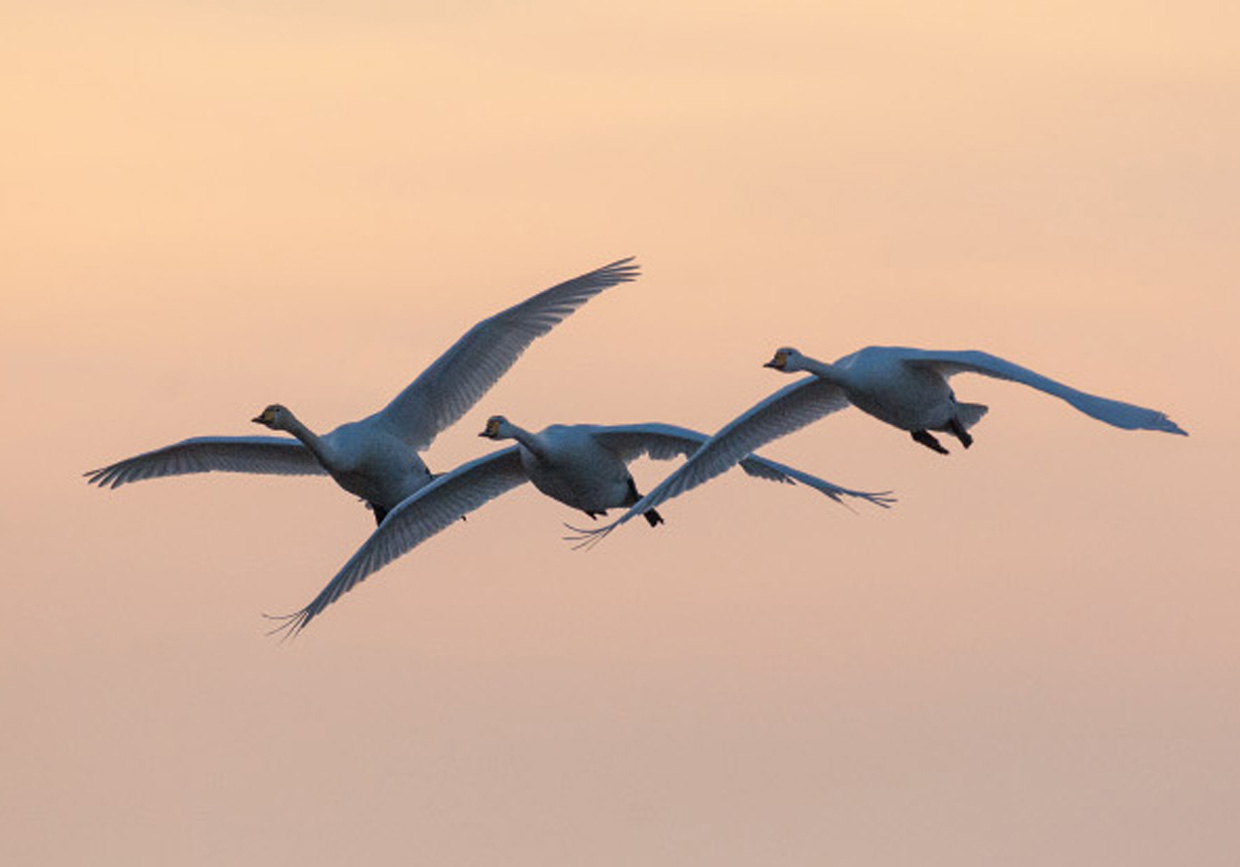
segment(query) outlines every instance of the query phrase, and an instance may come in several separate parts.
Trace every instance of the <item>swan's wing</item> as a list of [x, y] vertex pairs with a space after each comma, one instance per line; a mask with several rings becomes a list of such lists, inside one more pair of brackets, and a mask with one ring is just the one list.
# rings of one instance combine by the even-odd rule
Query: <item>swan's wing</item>
[[1009, 361], [981, 351], [934, 351], [907, 349], [902, 351], [905, 364], [930, 367], [946, 377], [959, 373], [968, 372], [1024, 384], [1060, 398], [1091, 417], [1120, 428], [1157, 430], [1182, 435], [1188, 434], [1162, 412], [1082, 392]]
[[120, 461], [84, 474], [90, 484], [114, 488], [124, 484], [153, 478], [215, 471], [283, 475], [313, 475], [327, 473], [310, 451], [295, 439], [260, 436], [242, 437], [208, 436], [193, 438]]
[[[630, 425], [600, 426], [592, 428], [592, 434], [606, 447], [627, 463], [643, 455], [658, 460], [692, 456], [710, 437], [697, 431], [664, 423], [644, 423]], [[798, 482], [814, 488], [835, 501], [842, 503], [842, 497], [856, 497], [885, 508], [895, 501], [888, 492], [862, 492], [844, 488], [786, 465], [752, 454], [738, 462], [740, 466], [749, 476], [792, 485]]]
[[414, 549], [467, 514], [528, 480], [520, 461], [518, 446], [514, 445], [462, 465], [450, 472], [442, 475], [397, 505], [319, 594], [300, 611], [276, 619], [284, 621], [277, 630], [292, 635], [300, 631], [329, 605], [377, 570]]
[[719, 475], [766, 443], [791, 433], [825, 416], [848, 406], [849, 401], [842, 389], [813, 375], [797, 381], [766, 398], [723, 427], [704, 444], [681, 466], [616, 520], [602, 527], [579, 532], [580, 540], [587, 544], [594, 543], [628, 520]]
[[475, 325], [376, 416], [379, 420], [407, 441], [414, 450], [422, 450], [429, 446], [437, 434], [458, 420], [501, 378], [535, 339], [545, 334], [597, 294], [615, 285], [634, 280], [638, 275], [638, 266], [628, 257], [548, 289]]

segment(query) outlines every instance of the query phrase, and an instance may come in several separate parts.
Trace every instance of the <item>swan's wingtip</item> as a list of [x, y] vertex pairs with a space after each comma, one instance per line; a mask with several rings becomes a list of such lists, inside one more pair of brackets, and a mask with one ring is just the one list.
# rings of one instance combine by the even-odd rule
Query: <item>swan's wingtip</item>
[[278, 625], [265, 632], [267, 636], [279, 635], [278, 642], [282, 643], [296, 637], [305, 627], [313, 616], [306, 608], [289, 614], [273, 615], [263, 612], [262, 617], [270, 621], [277, 621]]
[[572, 550], [591, 549], [610, 533], [615, 527], [616, 523], [597, 528], [581, 528], [564, 522], [564, 527], [570, 531], [570, 535], [562, 536], [563, 541], [569, 542]]

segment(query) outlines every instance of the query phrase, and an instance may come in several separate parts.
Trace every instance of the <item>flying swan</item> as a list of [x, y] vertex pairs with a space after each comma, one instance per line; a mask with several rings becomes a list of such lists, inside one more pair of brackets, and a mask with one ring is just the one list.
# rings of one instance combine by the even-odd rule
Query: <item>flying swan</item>
[[435, 478], [416, 452], [426, 449], [439, 433], [459, 419], [501, 378], [535, 339], [544, 335], [601, 291], [639, 276], [631, 256], [557, 285], [474, 325], [381, 411], [358, 421], [344, 424], [324, 435], [315, 434], [281, 404], [268, 405], [253, 421], [269, 428], [290, 433], [295, 439], [264, 436], [231, 437], [219, 436], [197, 437], [132, 457], [86, 473], [88, 483], [111, 488], [145, 479], [214, 471], [288, 475], [329, 474], [341, 487], [366, 501], [380, 524], [390, 510]]
[[792, 348], [780, 348], [765, 366], [787, 373], [807, 371], [812, 374], [774, 393], [722, 428], [691, 458], [611, 524], [594, 529], [573, 528], [577, 547], [590, 547], [629, 519], [693, 488], [723, 472], [745, 454], [851, 404], [888, 424], [910, 432], [914, 440], [943, 455], [948, 452], [929, 431], [948, 431], [967, 448], [974, 442], [968, 430], [988, 412], [984, 404], [958, 403], [948, 381], [952, 375], [967, 372], [1020, 383], [1060, 398], [1085, 414], [1116, 427], [1162, 431], [1182, 435], [1188, 434], [1161, 412], [1081, 392], [1013, 363], [982, 351], [936, 351], [897, 347], [867, 347], [829, 364], [810, 358]]
[[[529, 481], [542, 493], [592, 517], [607, 515], [607, 509], [632, 505], [641, 500], [626, 464], [642, 456], [662, 460], [691, 455], [709, 438], [697, 431], [661, 423], [606, 426], [583, 424], [550, 426], [537, 433], [529, 432], [501, 416], [492, 416], [480, 436], [496, 440], [515, 439], [516, 444], [464, 464], [440, 476], [398, 505], [310, 604], [295, 613], [273, 619], [284, 621], [275, 631], [295, 635], [324, 609], [374, 572], [413, 549], [478, 507]], [[888, 492], [870, 493], [846, 489], [782, 464], [758, 456], [740, 456], [739, 464], [748, 475], [772, 481], [810, 486], [838, 503], [845, 497], [859, 498], [886, 509], [894, 500]], [[663, 521], [653, 508], [640, 511], [652, 527]]]

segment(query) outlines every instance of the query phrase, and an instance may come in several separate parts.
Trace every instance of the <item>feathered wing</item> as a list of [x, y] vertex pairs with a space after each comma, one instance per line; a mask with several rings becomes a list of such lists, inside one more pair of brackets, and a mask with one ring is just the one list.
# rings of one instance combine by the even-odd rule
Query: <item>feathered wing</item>
[[1086, 393], [1058, 382], [1012, 362], [981, 351], [935, 351], [912, 349], [903, 349], [905, 363], [930, 367], [947, 377], [964, 372], [1020, 383], [1058, 397], [1089, 416], [1119, 428], [1156, 430], [1183, 435], [1188, 434], [1162, 412]]
[[[629, 425], [599, 426], [592, 429], [592, 434], [604, 445], [627, 463], [641, 456], [662, 460], [691, 456], [711, 438], [707, 435], [687, 428], [660, 423], [644, 423]], [[842, 497], [855, 497], [885, 508], [894, 501], [888, 492], [863, 492], [844, 488], [812, 475], [760, 456], [752, 454], [739, 461], [740, 468], [752, 477], [788, 484], [802, 483], [819, 491], [838, 503], [843, 503]]]
[[812, 375], [797, 381], [766, 398], [726, 425], [710, 438], [682, 465], [616, 520], [598, 529], [579, 531], [582, 542], [596, 542], [625, 522], [721, 474], [763, 445], [797, 430], [825, 416], [848, 406], [849, 401], [842, 389]]
[[402, 437], [417, 451], [427, 448], [438, 433], [457, 421], [505, 374], [534, 340], [544, 335], [596, 295], [613, 286], [636, 279], [640, 270], [630, 257], [612, 263], [548, 289], [475, 325], [375, 417]]
[[311, 452], [295, 439], [262, 436], [240, 437], [208, 436], [193, 438], [120, 461], [84, 474], [89, 484], [114, 488], [124, 484], [155, 478], [217, 471], [228, 472], [285, 475], [316, 475], [327, 473]]
[[370, 575], [445, 529], [468, 513], [529, 480], [520, 463], [518, 447], [514, 445], [467, 463], [441, 476], [397, 505], [319, 594], [304, 608], [292, 614], [276, 618], [284, 621], [276, 631], [284, 631], [291, 635], [300, 631], [327, 607]]

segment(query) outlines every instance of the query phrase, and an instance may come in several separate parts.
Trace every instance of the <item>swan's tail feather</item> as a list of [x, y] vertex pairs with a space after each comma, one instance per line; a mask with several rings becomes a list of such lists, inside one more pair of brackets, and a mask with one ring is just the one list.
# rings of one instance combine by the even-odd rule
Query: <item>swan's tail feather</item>
[[957, 413], [956, 417], [962, 426], [967, 430], [977, 424], [988, 411], [987, 405], [968, 403], [959, 403], [957, 406]]

